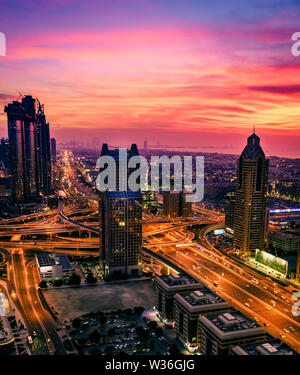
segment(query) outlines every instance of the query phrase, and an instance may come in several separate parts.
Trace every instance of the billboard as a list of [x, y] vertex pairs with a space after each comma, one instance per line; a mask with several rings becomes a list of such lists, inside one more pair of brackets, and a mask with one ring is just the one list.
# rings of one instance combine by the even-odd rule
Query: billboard
[[216, 235], [220, 235], [224, 233], [224, 229], [217, 229], [215, 230], [214, 231], [215, 236]]
[[288, 263], [286, 260], [282, 259], [264, 251], [258, 250], [256, 250], [255, 259], [256, 261], [265, 265], [283, 274], [287, 274], [288, 270]]

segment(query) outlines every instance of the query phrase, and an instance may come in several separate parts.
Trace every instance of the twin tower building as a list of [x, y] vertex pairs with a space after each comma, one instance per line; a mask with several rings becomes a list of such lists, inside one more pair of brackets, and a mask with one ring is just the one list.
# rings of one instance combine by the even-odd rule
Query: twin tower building
[[36, 99], [28, 95], [22, 97], [22, 101], [14, 101], [3, 108], [7, 114], [10, 162], [10, 166], [12, 178], [12, 191], [14, 202], [21, 203], [31, 202], [42, 196], [49, 196], [52, 192], [52, 179], [51, 156], [50, 144], [49, 123], [47, 123], [43, 105]]

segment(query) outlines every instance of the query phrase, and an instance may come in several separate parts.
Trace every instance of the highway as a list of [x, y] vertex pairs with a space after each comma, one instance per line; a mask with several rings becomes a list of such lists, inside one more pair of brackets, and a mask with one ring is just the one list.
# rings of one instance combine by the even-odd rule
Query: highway
[[[286, 342], [300, 352], [300, 318], [292, 316], [292, 291], [265, 277], [241, 263], [224, 255], [212, 246], [205, 236], [207, 231], [215, 227], [223, 227], [224, 214], [193, 204], [193, 210], [198, 215], [189, 219], [174, 219], [170, 222], [145, 215], [143, 225], [144, 253], [165, 262], [170, 267], [187, 272], [212, 289], [235, 307], [258, 322], [270, 333]], [[36, 288], [38, 277], [33, 261], [25, 266], [23, 251], [35, 249], [39, 251], [57, 252], [80, 256], [90, 255], [99, 256], [99, 238], [82, 239], [57, 237], [61, 233], [77, 230], [89, 231], [99, 234], [98, 224], [88, 223], [84, 219], [97, 213], [96, 195], [83, 183], [78, 180], [78, 173], [82, 173], [82, 169], [70, 152], [65, 151], [61, 160], [61, 164], [57, 171], [60, 176], [60, 195], [64, 197], [64, 206], [61, 202], [59, 209], [37, 214], [30, 215], [29, 220], [35, 220], [28, 224], [25, 217], [0, 222], [0, 237], [8, 236], [50, 234], [53, 240], [45, 239], [20, 240], [12, 241], [3, 238], [0, 244], [10, 255], [8, 262], [9, 266], [9, 285], [10, 293], [23, 317], [29, 333], [34, 339], [32, 354], [65, 354], [65, 350], [56, 331], [56, 325], [52, 317], [42, 306]], [[200, 246], [192, 242], [193, 234], [187, 231], [186, 227], [192, 224], [207, 224], [200, 232]], [[64, 224], [59, 223], [62, 219]]]

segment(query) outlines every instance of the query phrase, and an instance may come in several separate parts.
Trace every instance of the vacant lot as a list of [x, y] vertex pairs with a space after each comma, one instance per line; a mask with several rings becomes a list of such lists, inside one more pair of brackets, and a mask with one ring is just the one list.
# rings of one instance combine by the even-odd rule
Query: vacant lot
[[96, 311], [110, 311], [119, 309], [130, 308], [137, 306], [143, 306], [147, 309], [151, 309], [154, 304], [154, 290], [152, 281], [147, 280], [145, 281], [137, 281], [114, 283], [110, 284], [75, 288], [65, 288], [48, 290], [43, 292], [50, 306], [54, 306], [54, 309], [58, 312], [58, 316], [61, 321], [72, 319], [86, 313]]

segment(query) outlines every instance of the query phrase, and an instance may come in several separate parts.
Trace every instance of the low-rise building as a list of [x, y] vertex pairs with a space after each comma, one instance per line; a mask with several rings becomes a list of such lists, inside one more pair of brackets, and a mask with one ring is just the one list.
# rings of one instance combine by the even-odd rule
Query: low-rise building
[[300, 245], [300, 237], [294, 234], [279, 231], [275, 231], [273, 232], [269, 232], [268, 237], [269, 246], [271, 246], [276, 250], [281, 250], [287, 253], [297, 253]]
[[200, 317], [199, 320], [200, 342], [200, 350], [202, 355], [227, 355], [231, 354], [231, 351], [234, 346], [261, 342], [265, 340], [267, 336], [267, 332], [254, 321], [242, 314], [242, 313], [233, 309], [228, 312], [221, 314], [218, 313]]
[[206, 314], [219, 312], [217, 313], [225, 312], [231, 309], [230, 304], [225, 301], [220, 297], [209, 289], [205, 287], [189, 292], [185, 292], [176, 294], [174, 299], [175, 315], [175, 328], [179, 339], [189, 350], [198, 350], [200, 339], [200, 332], [198, 328], [198, 322], [199, 316]]
[[36, 261], [40, 276], [41, 280], [50, 281], [61, 279], [66, 281], [71, 276], [74, 270], [67, 256], [63, 254], [47, 253], [43, 254], [36, 254]]
[[155, 281], [156, 302], [155, 306], [158, 312], [160, 318], [168, 325], [174, 326], [175, 322], [174, 313], [174, 297], [176, 293], [183, 292], [192, 292], [190, 291], [203, 288], [203, 285], [198, 281], [190, 276], [183, 274], [172, 274], [170, 275], [156, 276]]
[[274, 339], [272, 340], [267, 340], [258, 344], [259, 343], [253, 343], [242, 345], [236, 346], [232, 348], [232, 355], [289, 355], [295, 355], [299, 354], [295, 351], [285, 343], [278, 339]]

